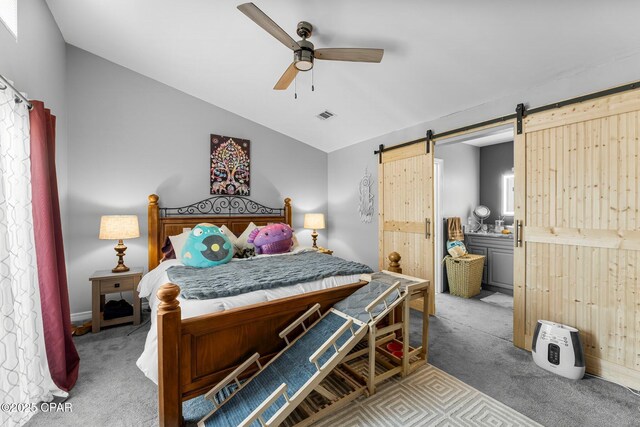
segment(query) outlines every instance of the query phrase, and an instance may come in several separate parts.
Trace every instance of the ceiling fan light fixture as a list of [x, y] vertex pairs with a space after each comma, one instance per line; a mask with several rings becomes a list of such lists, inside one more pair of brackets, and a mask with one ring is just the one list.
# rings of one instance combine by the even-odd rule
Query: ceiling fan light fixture
[[308, 41], [303, 39], [298, 42], [301, 48], [298, 50], [294, 51], [294, 64], [296, 68], [300, 71], [307, 71], [313, 68], [314, 60], [314, 47], [312, 43]]
[[313, 67], [313, 61], [311, 60], [297, 60], [295, 63], [295, 67], [300, 71], [308, 71], [312, 69]]

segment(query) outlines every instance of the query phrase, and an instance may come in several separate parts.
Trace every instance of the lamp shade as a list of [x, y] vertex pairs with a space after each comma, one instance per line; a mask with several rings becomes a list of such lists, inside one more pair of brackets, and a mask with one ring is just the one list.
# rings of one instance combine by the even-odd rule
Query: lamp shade
[[306, 213], [304, 219], [304, 228], [309, 229], [314, 229], [316, 230], [325, 228], [325, 219], [323, 213]]
[[106, 215], [101, 217], [99, 239], [115, 240], [136, 238], [140, 236], [138, 221], [138, 217], [135, 215]]

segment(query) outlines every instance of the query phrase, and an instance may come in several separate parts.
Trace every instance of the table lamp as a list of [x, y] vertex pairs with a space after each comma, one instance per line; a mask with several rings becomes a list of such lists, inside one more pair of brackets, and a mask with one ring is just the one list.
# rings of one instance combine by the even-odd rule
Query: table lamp
[[118, 259], [118, 263], [116, 267], [112, 269], [113, 273], [128, 272], [130, 268], [125, 265], [123, 259], [127, 248], [123, 243], [123, 239], [138, 238], [140, 235], [139, 230], [138, 219], [136, 215], [106, 215], [101, 217], [99, 239], [110, 240], [118, 240], [118, 244], [114, 248], [117, 254]]
[[323, 213], [306, 213], [304, 219], [304, 229], [312, 229], [313, 231], [311, 235], [313, 242], [313, 248], [318, 249], [317, 240], [318, 234], [316, 230], [321, 229], [325, 229], [325, 219]]

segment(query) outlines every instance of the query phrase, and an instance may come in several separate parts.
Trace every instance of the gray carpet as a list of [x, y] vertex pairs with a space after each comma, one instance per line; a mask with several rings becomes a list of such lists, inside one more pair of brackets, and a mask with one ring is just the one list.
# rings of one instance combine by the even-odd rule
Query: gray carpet
[[[479, 301], [492, 293], [484, 291], [479, 295], [469, 300], [445, 294], [438, 294], [436, 308], [438, 316], [430, 320], [429, 362], [435, 366], [545, 426], [640, 426], [640, 397], [635, 396], [623, 387], [591, 377], [576, 382], [551, 374], [532, 363], [531, 354], [512, 345], [512, 310]], [[412, 329], [411, 341], [418, 342], [420, 335]], [[412, 319], [419, 321], [421, 313], [412, 310]]]
[[487, 303], [496, 305], [508, 309], [513, 310], [513, 296], [498, 292], [496, 292], [488, 296], [481, 298], [481, 301]]
[[[491, 293], [484, 292], [478, 296], [468, 300], [444, 294], [437, 296], [438, 317], [430, 319], [430, 363], [541, 424], [551, 426], [637, 426], [640, 418], [640, 399], [622, 387], [594, 378], [573, 382], [551, 374], [535, 366], [527, 352], [514, 348], [511, 342], [512, 329], [511, 310], [478, 301]], [[27, 426], [157, 426], [157, 387], [139, 371], [135, 363], [143, 348], [148, 325], [127, 336], [135, 328], [131, 326], [116, 327], [76, 338], [76, 343], [81, 359], [79, 379], [68, 400], [73, 406], [73, 413], [37, 413]], [[413, 325], [411, 339], [417, 344], [420, 340], [418, 323], [422, 313], [412, 310]]]
[[[85, 427], [114, 426], [157, 426], [157, 388], [137, 367], [135, 363], [144, 348], [144, 343], [149, 327], [148, 323], [136, 331], [136, 327], [128, 325], [104, 329], [96, 334], [89, 333], [74, 340], [80, 357], [80, 368], [78, 380], [67, 401], [72, 404], [72, 413], [38, 413], [25, 425], [30, 426], [78, 426]], [[143, 322], [149, 317], [149, 313], [143, 313]]]

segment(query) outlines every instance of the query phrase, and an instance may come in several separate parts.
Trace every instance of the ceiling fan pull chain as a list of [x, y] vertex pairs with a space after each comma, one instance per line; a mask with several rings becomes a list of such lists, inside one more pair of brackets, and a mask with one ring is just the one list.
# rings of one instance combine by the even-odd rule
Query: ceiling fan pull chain
[[315, 90], [314, 87], [314, 71], [312, 67], [312, 92]]
[[297, 99], [297, 75], [294, 79], [294, 99]]

